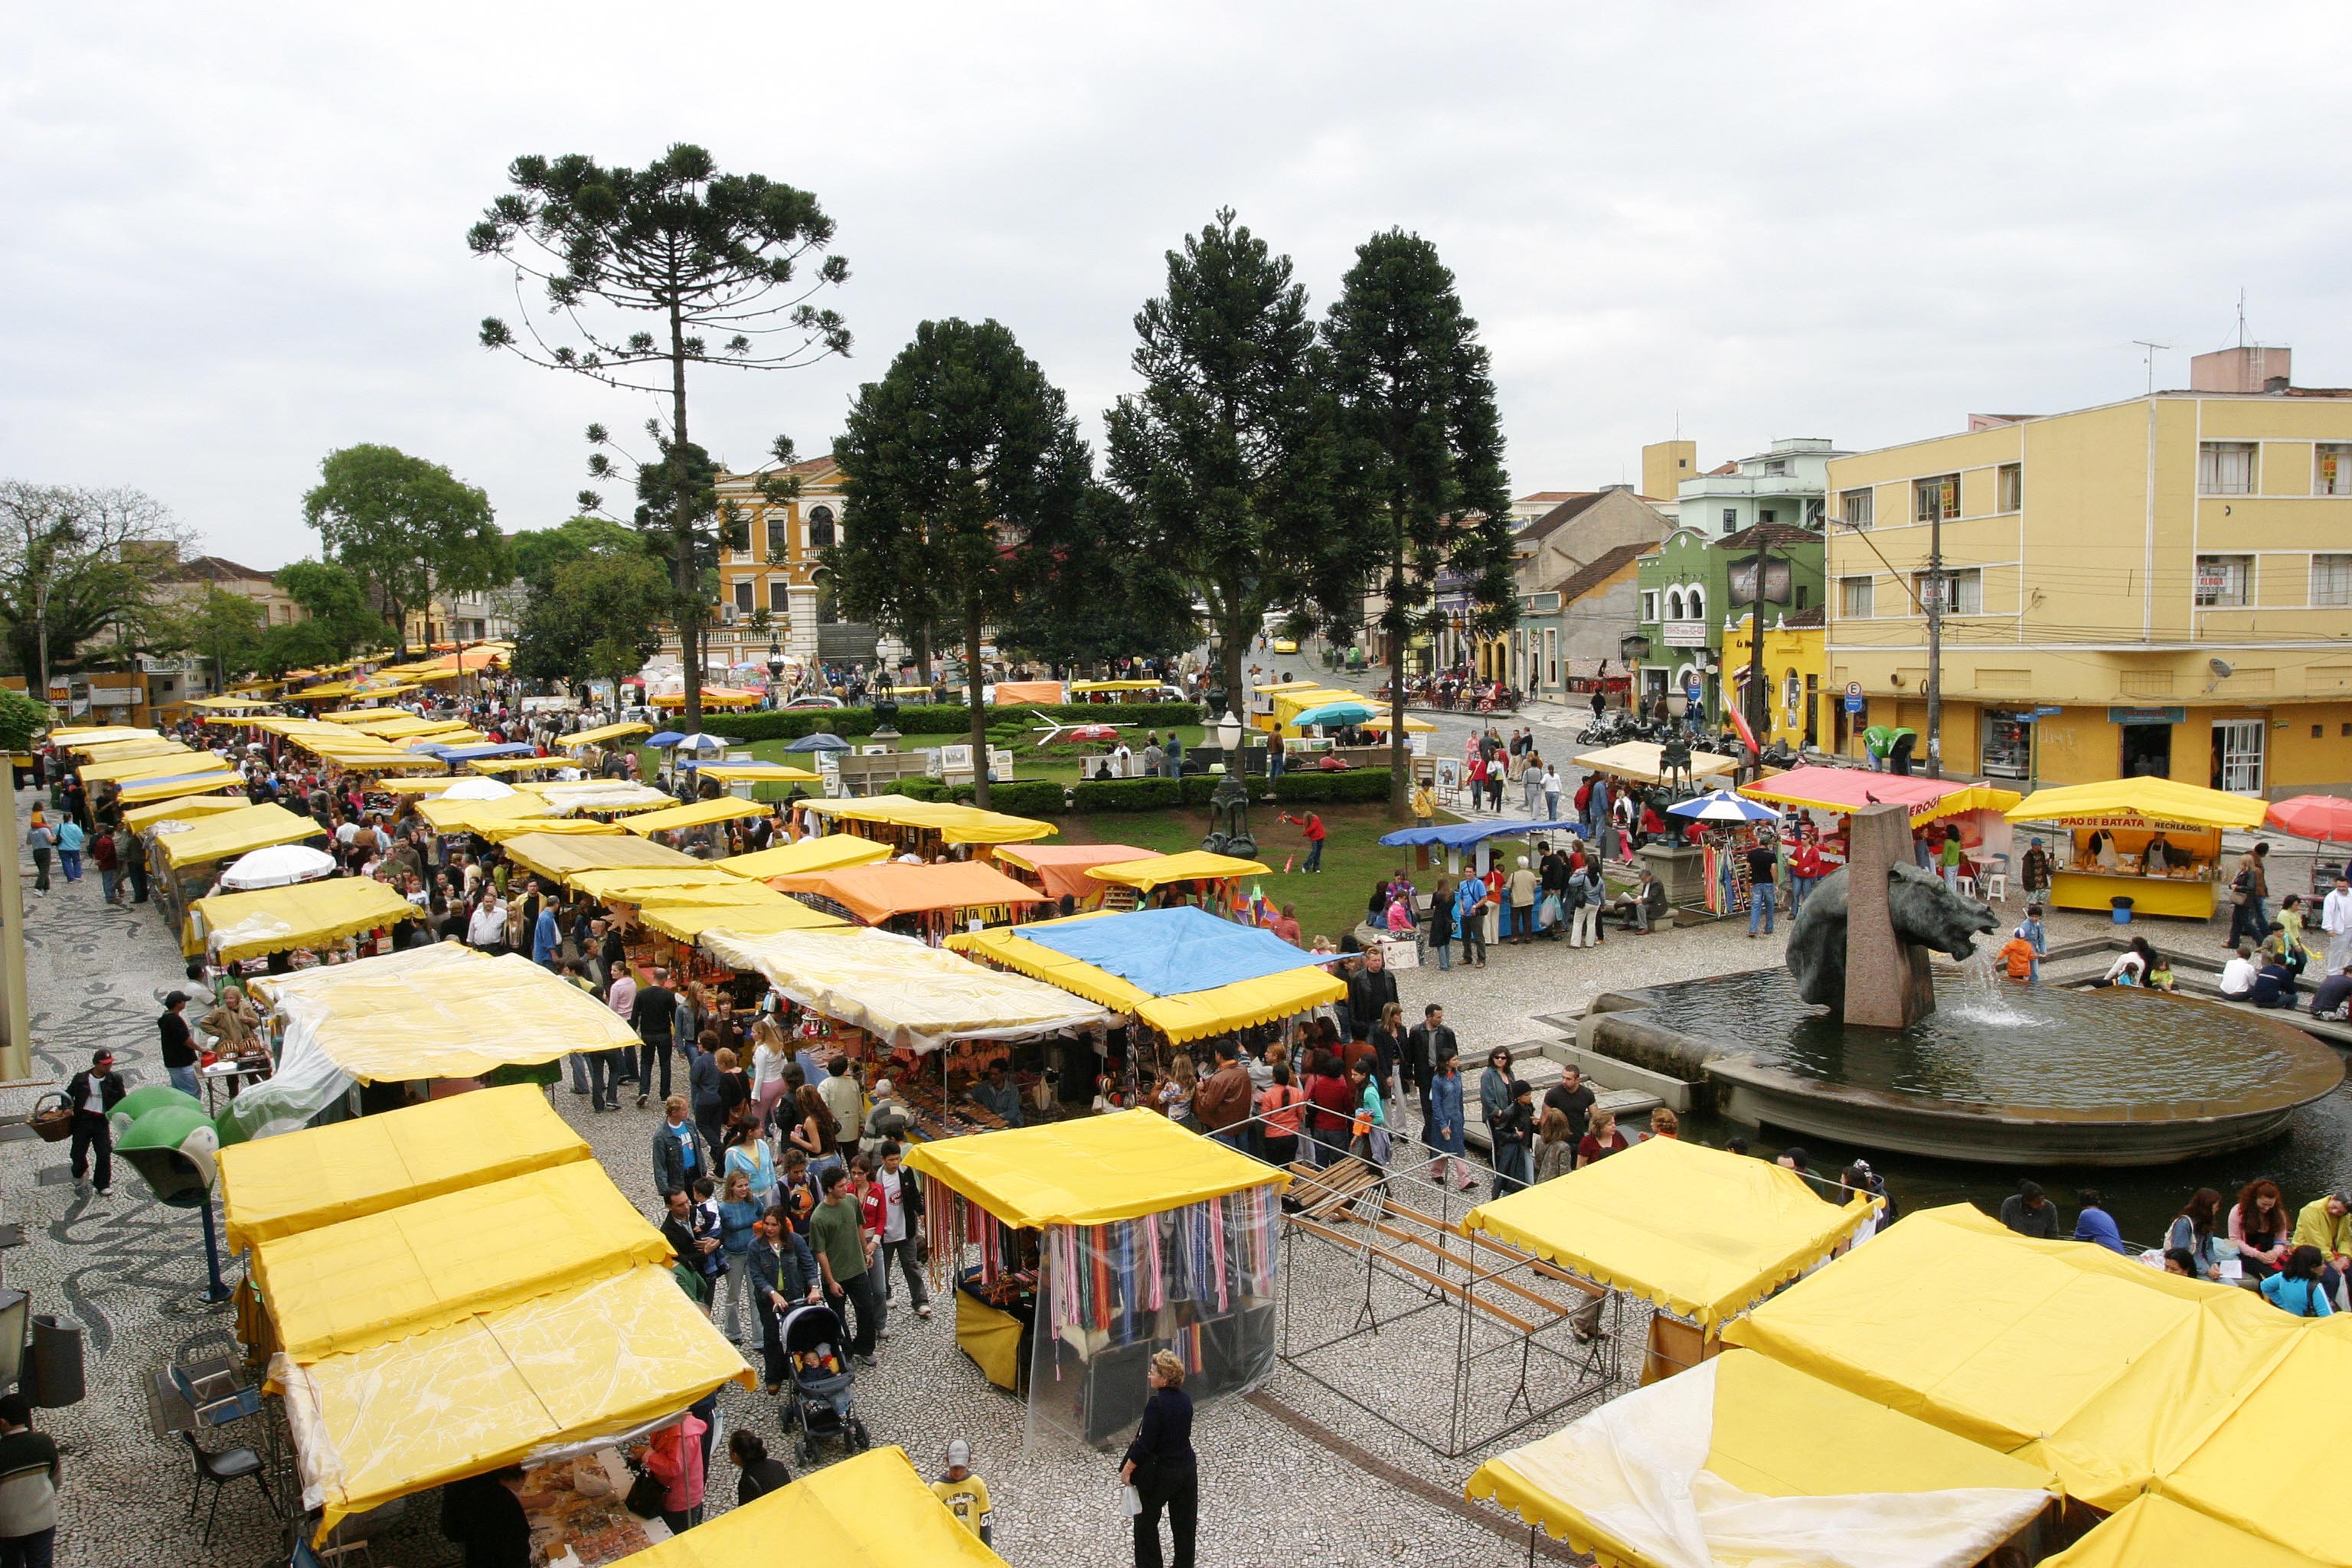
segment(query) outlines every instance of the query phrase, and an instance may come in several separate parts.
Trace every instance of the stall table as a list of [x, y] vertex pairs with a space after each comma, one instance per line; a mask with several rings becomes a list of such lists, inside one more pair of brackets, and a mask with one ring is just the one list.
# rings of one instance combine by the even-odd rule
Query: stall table
[[[2213, 915], [2221, 875], [2221, 837], [2224, 830], [2259, 828], [2268, 810], [2265, 801], [2150, 776], [2036, 791], [2004, 814], [2015, 824], [2046, 823], [2071, 835], [2074, 863], [2054, 872], [2049, 899], [2054, 907], [2105, 911], [2119, 899], [2129, 899], [2133, 912], [2201, 920]], [[2160, 834], [2185, 864], [2158, 877], [2138, 871], [2149, 840]], [[2089, 858], [2095, 836], [2115, 854], [2113, 868]]]

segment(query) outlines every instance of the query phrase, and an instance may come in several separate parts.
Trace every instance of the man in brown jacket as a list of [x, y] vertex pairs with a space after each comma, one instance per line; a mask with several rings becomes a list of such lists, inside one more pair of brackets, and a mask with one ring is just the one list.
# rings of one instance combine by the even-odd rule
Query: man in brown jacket
[[1240, 1152], [1247, 1152], [1247, 1123], [1250, 1117], [1253, 1086], [1247, 1071], [1239, 1065], [1238, 1046], [1230, 1037], [1216, 1043], [1217, 1068], [1195, 1089], [1193, 1113], [1208, 1135]]

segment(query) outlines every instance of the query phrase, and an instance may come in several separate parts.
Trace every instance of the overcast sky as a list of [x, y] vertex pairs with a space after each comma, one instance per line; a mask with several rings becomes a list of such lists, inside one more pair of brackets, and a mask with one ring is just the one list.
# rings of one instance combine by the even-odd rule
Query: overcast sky
[[2344, 164], [2352, 6], [1728, 5], [1570, 9], [1557, 5], [903, 5], [16, 6], [0, 68], [0, 477], [147, 489], [222, 553], [270, 568], [313, 550], [298, 505], [327, 451], [360, 441], [394, 444], [485, 487], [509, 531], [560, 521], [583, 483], [583, 426], [638, 426], [651, 405], [478, 349], [478, 319], [513, 306], [505, 275], [467, 253], [463, 236], [525, 151], [639, 163], [678, 140], [818, 195], [853, 275], [832, 298], [857, 337], [853, 357], [781, 375], [702, 372], [692, 384], [697, 436], [726, 461], [752, 464], [780, 429], [809, 455], [828, 449], [847, 401], [929, 316], [997, 317], [1066, 391], [1090, 433], [1130, 378], [1131, 315], [1163, 279], [1163, 253], [1223, 204], [1294, 258], [1319, 314], [1364, 237], [1400, 225], [1435, 241], [1493, 353], [1515, 493], [1639, 479], [1639, 447], [1681, 429], [1708, 465], [1794, 435], [1864, 448], [1958, 428], [1969, 411], [2050, 411], [2132, 395], [2146, 385], [2137, 338], [2159, 341], [2158, 384], [2185, 385], [2187, 355], [2234, 342], [2240, 288], [2252, 337], [2294, 346], [2300, 383], [2352, 384], [2352, 177]]

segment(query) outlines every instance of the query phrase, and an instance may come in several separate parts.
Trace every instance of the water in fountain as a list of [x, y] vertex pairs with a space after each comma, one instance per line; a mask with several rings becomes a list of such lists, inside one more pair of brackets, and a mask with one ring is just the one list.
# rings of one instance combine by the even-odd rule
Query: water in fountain
[[1990, 946], [1980, 945], [1969, 960], [1958, 965], [1964, 984], [1956, 990], [1939, 990], [1938, 1009], [1972, 1023], [2006, 1027], [2043, 1027], [2051, 1020], [2022, 1004], [2021, 988], [2007, 979], [2005, 967]]

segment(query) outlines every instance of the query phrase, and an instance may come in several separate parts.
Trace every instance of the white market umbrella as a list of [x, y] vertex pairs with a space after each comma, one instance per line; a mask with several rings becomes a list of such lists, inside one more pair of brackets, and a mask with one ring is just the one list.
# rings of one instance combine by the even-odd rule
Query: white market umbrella
[[698, 753], [723, 752], [728, 743], [719, 737], [704, 731], [685, 736], [677, 742], [675, 749], [681, 752]]
[[1668, 808], [1669, 814], [1688, 819], [1710, 822], [1763, 822], [1777, 819], [1776, 812], [1728, 791], [1718, 790], [1703, 796], [1675, 804]]
[[300, 845], [279, 845], [251, 851], [230, 865], [221, 878], [222, 886], [232, 890], [248, 890], [291, 885], [324, 878], [336, 868], [334, 858], [323, 851]]
[[505, 798], [517, 793], [513, 788], [493, 778], [479, 776], [461, 779], [442, 792], [437, 798], [444, 800], [469, 800], [483, 801]]

